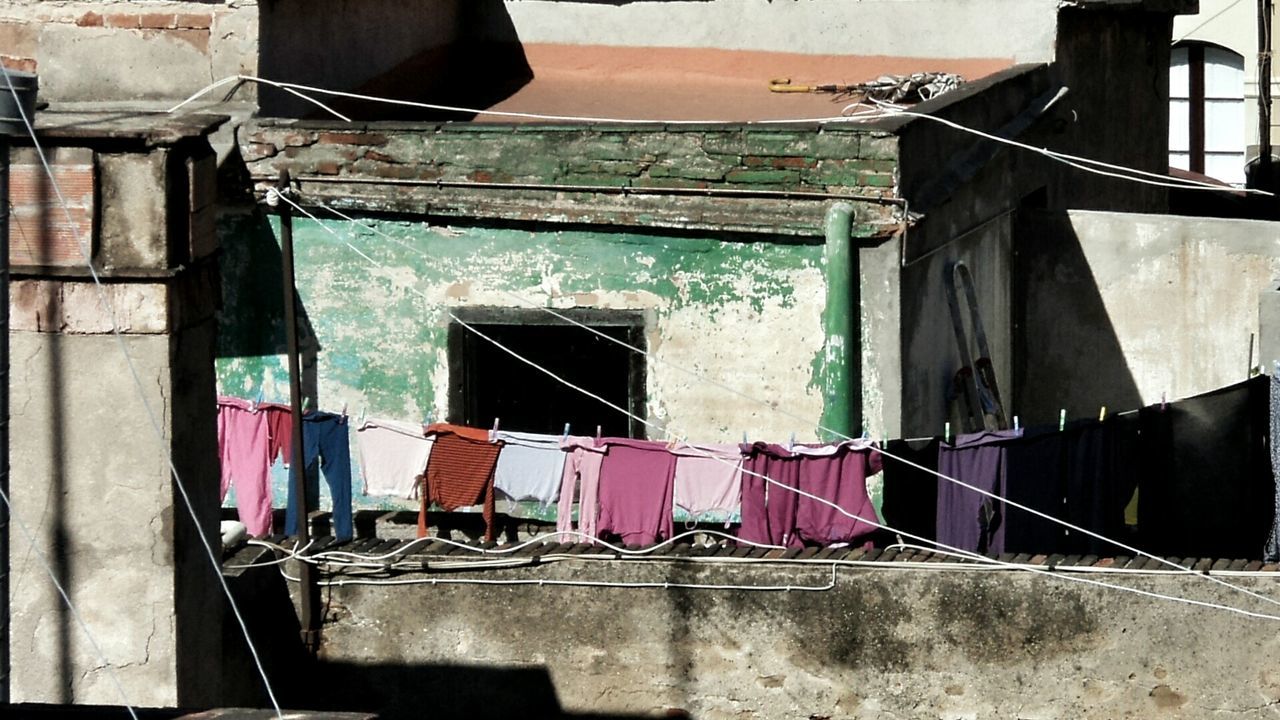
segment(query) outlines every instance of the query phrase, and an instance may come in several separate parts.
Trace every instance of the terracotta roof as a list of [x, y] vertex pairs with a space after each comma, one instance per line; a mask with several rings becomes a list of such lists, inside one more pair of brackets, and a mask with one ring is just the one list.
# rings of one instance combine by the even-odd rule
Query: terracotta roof
[[834, 116], [848, 103], [827, 94], [770, 92], [769, 80], [788, 77], [796, 84], [850, 84], [869, 81], [884, 75], [931, 71], [956, 73], [971, 81], [1014, 65], [1010, 58], [937, 59], [872, 56], [808, 55], [784, 53], [693, 48], [667, 48], [526, 44], [522, 48], [534, 79], [489, 109], [564, 115], [622, 117], [640, 120], [771, 120]]

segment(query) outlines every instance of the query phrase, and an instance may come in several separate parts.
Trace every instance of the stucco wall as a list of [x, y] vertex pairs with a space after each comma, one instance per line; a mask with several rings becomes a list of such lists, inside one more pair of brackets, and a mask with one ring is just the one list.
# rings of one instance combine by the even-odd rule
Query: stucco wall
[[[688, 376], [672, 366], [691, 369], [817, 422], [823, 404], [815, 384], [823, 342], [821, 315], [825, 297], [820, 243], [745, 241], [711, 235], [681, 236], [624, 232], [508, 228], [476, 225], [435, 226], [422, 222], [369, 221], [380, 230], [400, 240], [400, 245], [341, 221], [327, 225], [386, 268], [375, 268], [314, 221], [294, 221], [298, 284], [312, 348], [305, 373], [323, 409], [407, 420], [449, 415], [448, 308], [478, 306], [528, 309], [523, 299], [560, 308], [630, 309], [644, 312], [647, 345], [654, 358], [646, 365], [647, 419], [703, 441], [737, 442], [744, 431], [761, 438], [815, 437], [813, 430]], [[284, 361], [276, 231], [258, 215], [227, 215], [222, 219], [224, 298], [219, 370], [222, 393], [284, 401], [289, 396]], [[356, 498], [357, 503], [375, 507], [385, 499]], [[602, 416], [616, 411], [600, 406]]]
[[819, 54], [882, 55], [925, 58], [1006, 57], [1021, 62], [1052, 60], [1057, 3], [1047, 0], [945, 0], [941, 2], [874, 0], [852, 3], [835, 0], [810, 0], [800, 3], [778, 3], [765, 0], [733, 0], [621, 3], [564, 3], [545, 0], [506, 0], [505, 7], [522, 42], [635, 46], [708, 47]]
[[[840, 570], [834, 589], [818, 592], [457, 585], [346, 586], [332, 588], [320, 664], [300, 687], [311, 706], [377, 710], [387, 719], [417, 717], [428, 704], [439, 717], [553, 716], [556, 709], [595, 715], [653, 718], [677, 707], [698, 718], [1069, 718], [1263, 716], [1280, 698], [1280, 643], [1265, 621], [1023, 573], [887, 568]], [[627, 560], [619, 562], [561, 562], [528, 569], [402, 577], [648, 582], [822, 587], [832, 580], [829, 566], [698, 565]], [[1268, 607], [1195, 577], [1090, 575], [1086, 577], [1145, 590], [1263, 610]], [[1234, 583], [1272, 594], [1272, 579], [1230, 579]]]
[[[1020, 366], [1019, 401], [1023, 415], [1049, 421], [1064, 405], [1073, 416], [1095, 414], [1101, 404], [1118, 411], [1160, 401], [1162, 393], [1173, 400], [1243, 380], [1249, 371], [1250, 335], [1258, 332], [1258, 296], [1280, 276], [1280, 227], [1270, 222], [1074, 211], [1064, 214], [1037, 214], [1028, 218], [1018, 234], [1019, 274], [1026, 278], [1025, 321], [1022, 332], [1026, 363]], [[1259, 363], [1256, 339], [1253, 363]]]

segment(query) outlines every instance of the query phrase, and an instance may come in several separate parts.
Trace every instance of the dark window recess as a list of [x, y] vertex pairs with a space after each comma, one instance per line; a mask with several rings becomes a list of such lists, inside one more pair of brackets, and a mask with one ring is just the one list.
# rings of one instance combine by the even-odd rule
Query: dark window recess
[[[598, 425], [605, 436], [645, 437], [645, 425], [567, 386], [508, 353], [454, 321], [449, 327], [450, 369], [450, 421], [474, 427], [490, 427], [498, 417], [501, 429], [559, 434], [568, 422], [574, 435], [593, 435]], [[645, 417], [645, 356], [537, 310], [470, 308], [454, 312], [465, 322], [522, 357], [640, 417]], [[620, 311], [578, 311], [561, 313], [608, 336], [644, 350], [643, 318], [639, 313]]]

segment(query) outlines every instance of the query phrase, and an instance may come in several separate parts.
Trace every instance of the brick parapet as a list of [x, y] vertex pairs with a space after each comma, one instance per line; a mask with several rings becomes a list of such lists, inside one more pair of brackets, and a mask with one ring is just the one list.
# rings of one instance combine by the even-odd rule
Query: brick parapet
[[864, 201], [855, 232], [864, 236], [886, 234], [897, 227], [897, 138], [886, 132], [851, 127], [663, 126], [437, 124], [381, 123], [354, 127], [290, 121], [259, 121], [240, 128], [241, 155], [261, 191], [285, 168], [302, 183], [305, 195], [351, 208], [497, 219], [723, 229], [803, 235], [821, 233], [821, 214], [814, 206], [840, 197]]

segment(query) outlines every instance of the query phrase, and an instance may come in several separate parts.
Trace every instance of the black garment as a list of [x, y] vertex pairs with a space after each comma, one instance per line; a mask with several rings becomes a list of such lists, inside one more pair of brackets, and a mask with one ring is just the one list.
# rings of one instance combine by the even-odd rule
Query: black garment
[[[1124, 510], [1137, 487], [1139, 471], [1139, 414], [1109, 416], [1104, 422], [1090, 421], [1075, 424], [1067, 428], [1065, 483], [1066, 521], [1130, 545], [1133, 541], [1124, 520]], [[1060, 551], [1064, 554], [1111, 556], [1126, 552], [1115, 545], [1076, 531], [1065, 531]]]
[[1274, 520], [1274, 484], [1268, 448], [1269, 379], [1262, 375], [1244, 382], [1161, 407], [1153, 406], [1140, 410], [1142, 473], [1139, 482], [1138, 520], [1141, 549], [1160, 555], [1247, 559], [1259, 557]]
[[[1004, 498], [1058, 519], [1065, 518], [1066, 463], [1069, 441], [1075, 435], [1059, 431], [1057, 426], [1025, 430], [1023, 437], [1006, 443], [1006, 472]], [[1054, 521], [1006, 504], [1002, 508], [1005, 526], [1004, 553], [1059, 553], [1065, 537], [1063, 527]]]
[[[940, 439], [934, 439], [913, 443], [903, 440], [888, 441], [883, 456], [883, 491], [881, 512], [887, 526], [931, 541], [936, 538], [935, 529], [938, 484], [937, 471]], [[925, 467], [934, 472], [919, 469], [894, 458], [901, 458]]]

